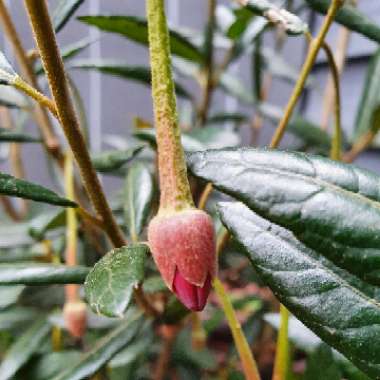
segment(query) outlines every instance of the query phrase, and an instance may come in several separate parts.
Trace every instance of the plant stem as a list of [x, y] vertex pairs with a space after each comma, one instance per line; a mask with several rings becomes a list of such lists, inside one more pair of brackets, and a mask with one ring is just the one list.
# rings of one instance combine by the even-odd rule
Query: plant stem
[[[75, 266], [77, 263], [77, 225], [76, 210], [67, 208], [66, 213], [67, 226], [66, 233], [66, 248], [65, 255], [66, 265], [71, 266]], [[74, 186], [74, 176], [73, 159], [70, 151], [65, 154], [65, 163], [64, 172], [66, 197], [71, 200], [75, 201]], [[69, 284], [65, 286], [66, 294], [66, 301], [67, 303], [79, 301], [79, 287], [75, 284]]]
[[39, 103], [39, 105], [43, 106], [49, 109], [49, 110], [57, 119], [59, 118], [56, 107], [55, 103], [50, 99], [23, 80], [20, 76], [16, 76], [12, 82], [12, 85], [29, 96], [35, 100]]
[[380, 129], [380, 128], [375, 129], [377, 130], [371, 130], [362, 135], [354, 144], [351, 148], [351, 150], [344, 154], [343, 158], [342, 160], [347, 163], [351, 163], [352, 162], [366, 149], [370, 146], [376, 137]]
[[103, 220], [106, 233], [115, 246], [118, 247], [125, 245], [126, 241], [113, 215], [105, 197], [103, 190], [91, 161], [90, 156], [85, 143], [71, 99], [62, 59], [57, 45], [54, 30], [48, 12], [46, 0], [25, 0], [25, 4], [27, 9], [30, 21], [44, 67], [48, 79], [51, 92], [56, 105], [60, 122], [64, 132], [80, 170], [85, 188], [92, 202], [96, 211]]
[[149, 37], [149, 45], [152, 76], [152, 93], [154, 110], [155, 122], [157, 133], [158, 161], [160, 185], [160, 212], [174, 211], [178, 211], [194, 206], [187, 176], [187, 171], [183, 149], [181, 144], [180, 131], [177, 118], [176, 101], [172, 76], [170, 55], [169, 36], [165, 13], [163, 0], [147, 0], [147, 14]]
[[[23, 47], [14, 24], [3, 0], [0, 0], [0, 21], [6, 35], [12, 46], [22, 74], [32, 87], [39, 91], [37, 80], [33, 68]], [[60, 151], [59, 142], [54, 132], [54, 130], [46, 111], [37, 103], [35, 111], [35, 117], [37, 121], [47, 150], [62, 164], [62, 159], [63, 157]]]
[[302, 68], [294, 89], [293, 92], [285, 109], [284, 115], [277, 128], [270, 144], [270, 148], [276, 148], [279, 144], [285, 131], [287, 125], [291, 117], [298, 100], [302, 92], [308, 76], [313, 66], [318, 53], [323, 44], [326, 35], [331, 25], [338, 10], [343, 4], [344, 0], [332, 0], [331, 4], [322, 26], [316, 38], [310, 43], [307, 56]]
[[200, 197], [198, 204], [198, 208], [202, 210], [204, 210], [206, 206], [207, 202], [207, 201], [213, 190], [213, 187], [211, 183], [207, 183]]
[[223, 285], [219, 279], [215, 278], [213, 281], [213, 287], [221, 303], [223, 310], [232, 333], [236, 348], [239, 354], [241, 360], [244, 373], [246, 379], [251, 380], [260, 380], [260, 376], [258, 371], [257, 366], [252, 354], [251, 350], [245, 337], [232, 305], [231, 301], [228, 296]]
[[215, 18], [216, 0], [208, 0], [208, 19], [205, 42], [205, 50], [206, 54], [205, 65], [205, 82], [203, 92], [203, 97], [199, 111], [199, 126], [203, 126], [206, 121], [212, 97], [214, 86], [213, 61], [214, 61], [214, 40]]
[[288, 335], [289, 315], [289, 311], [282, 305], [280, 305], [280, 312], [281, 322], [279, 331], [278, 336], [276, 350], [276, 356], [275, 360], [273, 373], [272, 380], [286, 380], [289, 368], [289, 344]]

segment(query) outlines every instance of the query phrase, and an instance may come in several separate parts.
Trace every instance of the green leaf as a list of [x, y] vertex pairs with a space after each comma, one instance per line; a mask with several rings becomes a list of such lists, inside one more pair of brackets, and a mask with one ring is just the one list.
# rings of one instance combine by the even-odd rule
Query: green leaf
[[45, 237], [46, 233], [55, 229], [61, 227], [65, 226], [66, 222], [66, 210], [61, 210], [58, 212], [45, 212], [33, 219], [29, 223], [29, 227], [28, 232], [33, 238], [37, 240], [41, 240]]
[[314, 251], [299, 242], [292, 233], [277, 225], [261, 218], [241, 203], [220, 203], [219, 211], [224, 224], [246, 251], [254, 267], [264, 282], [270, 286], [272, 290], [279, 299], [293, 314], [327, 343], [338, 350], [366, 373], [376, 378], [380, 376], [380, 364], [378, 360], [380, 353], [380, 348], [377, 341], [380, 336], [380, 303], [369, 297], [358, 288], [353, 286], [357, 282], [356, 278], [337, 268], [330, 262]]
[[137, 163], [132, 165], [128, 171], [125, 181], [124, 189], [124, 211], [125, 219], [129, 234], [132, 238], [132, 241], [137, 241], [144, 227], [151, 212], [151, 207], [154, 194], [154, 185], [152, 176], [148, 168], [143, 163]]
[[0, 128], [0, 142], [7, 142], [28, 143], [40, 143], [42, 140], [39, 138], [33, 137], [20, 132], [19, 132], [5, 128]]
[[222, 112], [218, 112], [208, 117], [206, 125], [218, 124], [229, 123], [233, 123], [240, 124], [248, 121], [250, 119], [247, 115], [240, 113]]
[[102, 152], [98, 154], [92, 156], [92, 162], [95, 168], [98, 172], [107, 173], [120, 169], [124, 165], [133, 159], [146, 145], [138, 145], [125, 150], [114, 150]]
[[308, 26], [297, 16], [275, 5], [271, 2], [267, 0], [247, 0], [243, 2], [245, 3], [246, 8], [257, 14], [266, 18], [272, 23], [281, 25], [289, 35], [301, 35], [308, 31]]
[[36, 184], [20, 179], [18, 179], [8, 174], [0, 173], [0, 194], [5, 195], [17, 197], [60, 206], [67, 207], [77, 207], [76, 203], [67, 199], [63, 198], [59, 196], [54, 192], [48, 189]]
[[133, 340], [141, 326], [141, 320], [138, 320], [139, 315], [135, 313], [134, 315], [131, 315], [117, 327], [101, 339], [97, 341], [94, 347], [89, 351], [81, 356], [80, 360], [65, 371], [53, 378], [52, 380], [80, 380], [88, 377], [94, 373], [110, 360], [110, 359]]
[[[366, 76], [360, 102], [357, 113], [354, 132], [353, 141], [355, 141], [367, 132], [373, 131], [375, 134], [380, 127], [380, 114], [379, 116], [380, 108], [380, 49], [378, 49], [371, 59]], [[375, 140], [374, 144], [379, 145], [379, 139]]]
[[88, 275], [85, 282], [85, 294], [91, 308], [98, 314], [102, 314], [111, 317], [122, 317], [131, 302], [133, 291], [142, 281], [144, 277], [144, 269], [145, 261], [148, 251], [147, 245], [143, 244], [135, 244], [112, 250], [108, 253], [102, 259], [98, 261]]
[[62, 29], [69, 20], [74, 13], [85, 0], [60, 0], [57, 6], [54, 11], [52, 18], [56, 34]]
[[189, 154], [189, 169], [197, 176], [213, 184], [218, 189], [242, 201], [261, 216], [292, 231], [296, 237], [343, 268], [359, 276], [366, 281], [376, 285], [380, 284], [380, 209], [379, 176], [351, 165], [343, 164], [327, 159], [302, 153], [283, 152], [260, 149], [243, 149], [234, 151], [222, 150]]
[[[104, 31], [116, 33], [120, 34], [138, 43], [148, 46], [148, 36], [147, 21], [144, 19], [131, 16], [102, 16], [85, 16], [79, 17], [79, 20], [88, 24], [94, 26]], [[202, 62], [204, 59], [202, 52], [186, 38], [176, 31], [170, 29], [169, 33], [170, 43], [170, 49], [172, 54], [176, 55], [189, 60], [198, 62]]]
[[21, 285], [17, 285], [13, 286], [0, 286], [0, 309], [3, 309], [8, 307], [16, 302], [17, 302], [18, 298], [23, 290], [24, 290], [25, 286]]
[[342, 376], [338, 366], [334, 359], [333, 354], [331, 348], [324, 344], [321, 344], [313, 354], [309, 357], [307, 361], [307, 365], [303, 380], [323, 380], [327, 379], [332, 380], [341, 380]]
[[0, 50], [0, 85], [10, 85], [17, 76], [16, 72], [14, 70], [2, 52]]
[[36, 322], [31, 325], [13, 344], [2, 359], [0, 366], [0, 380], [5, 380], [12, 379], [15, 374], [29, 359], [40, 346], [42, 342], [47, 336], [50, 330], [50, 326], [44, 318], [39, 318]]
[[81, 266], [70, 267], [65, 265], [53, 264], [40, 264], [27, 262], [25, 263], [0, 264], [0, 285], [11, 285], [16, 284], [33, 285], [56, 284], [82, 284], [89, 272], [89, 268]]
[[[380, 28], [375, 20], [373, 21], [361, 12], [355, 7], [351, 5], [346, 2], [343, 6], [338, 12], [335, 17], [335, 21], [345, 26], [349, 29], [359, 33], [380, 44]], [[328, 9], [331, 2], [330, 0], [306, 0], [306, 1], [312, 9], [323, 14], [326, 14]]]
[[34, 309], [26, 307], [17, 306], [0, 311], [0, 330], [17, 329], [23, 326], [27, 325], [36, 319], [41, 317]]
[[[121, 62], [109, 60], [102, 60], [85, 59], [81, 60], [78, 60], [69, 66], [73, 69], [95, 70], [99, 71], [105, 74], [108, 74], [122, 78], [135, 81], [145, 85], [150, 86], [151, 84], [151, 73], [149, 67], [141, 66], [137, 66], [129, 65], [124, 62]], [[175, 82], [175, 87], [177, 95], [187, 99], [192, 99], [191, 95], [186, 91], [186, 89], [179, 84]]]
[[21, 93], [13, 87], [5, 86], [0, 85], [0, 104], [1, 106], [5, 106], [11, 108], [15, 108], [26, 109], [30, 107], [30, 104], [28, 103], [28, 99]]
[[215, 126], [208, 126], [192, 130], [188, 135], [197, 140], [201, 143], [206, 147], [210, 149], [215, 149], [229, 147], [235, 147], [241, 144], [241, 139], [239, 135], [231, 128], [226, 127], [222, 128]]
[[230, 95], [236, 98], [240, 101], [248, 105], [255, 105], [255, 100], [253, 96], [251, 91], [241, 82], [239, 78], [225, 71], [220, 78], [220, 85], [223, 90]]

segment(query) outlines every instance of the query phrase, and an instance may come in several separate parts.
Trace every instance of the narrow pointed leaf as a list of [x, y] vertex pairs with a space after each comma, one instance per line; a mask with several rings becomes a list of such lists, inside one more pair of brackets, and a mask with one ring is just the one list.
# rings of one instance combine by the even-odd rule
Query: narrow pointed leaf
[[[120, 34], [138, 43], [148, 46], [148, 36], [147, 21], [144, 19], [131, 16], [100, 16], [85, 16], [79, 17], [79, 20], [83, 22], [96, 27], [104, 31]], [[204, 59], [202, 52], [185, 37], [178, 32], [173, 30], [169, 30], [170, 48], [172, 54], [176, 55], [189, 60], [198, 62], [202, 62]]]
[[[380, 28], [377, 22], [371, 19], [355, 7], [351, 5], [346, 1], [343, 6], [338, 12], [335, 17], [335, 21], [345, 26], [349, 29], [353, 31], [357, 32], [369, 38], [376, 42], [380, 43]], [[330, 5], [331, 1], [329, 0], [305, 0], [314, 10], [323, 14], [326, 14]]]
[[380, 354], [380, 347], [377, 342], [380, 337], [380, 303], [352, 286], [351, 280], [356, 281], [346, 272], [343, 277], [341, 270], [335, 271], [332, 263], [298, 241], [292, 233], [283, 228], [260, 217], [241, 203], [224, 203], [219, 206], [220, 215], [224, 224], [246, 251], [254, 267], [265, 283], [269, 285], [277, 297], [293, 314], [327, 343], [338, 350], [371, 377], [376, 378], [380, 377], [380, 364], [378, 359]]
[[247, 115], [240, 113], [223, 112], [219, 112], [212, 115], [208, 117], [206, 124], [209, 125], [214, 124], [233, 123], [240, 124], [248, 121], [250, 119]]
[[[355, 127], [353, 139], [355, 141], [367, 132], [371, 131], [376, 132], [380, 127], [380, 48], [371, 59], [367, 72], [362, 94], [361, 96], [355, 123]], [[376, 139], [374, 144], [379, 145], [379, 139]]]
[[124, 211], [125, 219], [129, 234], [132, 238], [132, 240], [137, 241], [146, 223], [151, 212], [151, 207], [154, 194], [154, 187], [152, 175], [147, 167], [141, 163], [137, 163], [132, 165], [127, 174], [124, 187]]
[[15, 303], [22, 292], [25, 288], [25, 286], [21, 285], [17, 285], [13, 286], [0, 286], [0, 309], [2, 309], [6, 308]]
[[2, 359], [0, 366], [0, 380], [5, 380], [12, 379], [15, 374], [29, 359], [40, 346], [43, 341], [47, 336], [50, 330], [50, 326], [44, 318], [39, 318], [36, 322], [31, 325], [13, 344]]
[[114, 171], [121, 168], [125, 164], [133, 159], [146, 145], [138, 145], [131, 148], [124, 150], [114, 150], [110, 151], [102, 152], [96, 155], [92, 156], [92, 162], [95, 168], [99, 172], [106, 173]]
[[[125, 79], [132, 80], [148, 86], [152, 85], [151, 84], [151, 73], [149, 67], [141, 66], [137, 66], [129, 65], [124, 62], [111, 61], [101, 60], [96, 61], [91, 59], [86, 60], [82, 59], [84, 60], [79, 60], [70, 65], [70, 68], [76, 69], [91, 70], [96, 70], [105, 74], [109, 74], [115, 76]], [[187, 99], [191, 99], [191, 95], [179, 84], [175, 82], [175, 88], [177, 95]]]
[[0, 330], [8, 330], [17, 329], [30, 323], [41, 317], [33, 308], [27, 307], [18, 306], [9, 308], [5, 310], [0, 310]]
[[5, 86], [1, 86], [0, 84], [0, 104], [1, 106], [5, 106], [11, 108], [18, 108], [25, 109], [29, 108], [30, 104], [29, 105], [28, 100], [26, 97], [13, 87]]
[[342, 267], [375, 285], [380, 284], [380, 177], [372, 173], [354, 166], [340, 163], [327, 159], [302, 153], [283, 152], [260, 149], [241, 149], [233, 151], [221, 150], [189, 154], [190, 169], [195, 175], [213, 183], [216, 188], [227, 193], [246, 204], [260, 215], [290, 230], [301, 240]]
[[0, 142], [7, 142], [28, 143], [40, 143], [42, 140], [39, 138], [33, 137], [23, 133], [14, 131], [9, 129], [3, 128], [0, 127]]
[[0, 264], [0, 285], [22, 284], [27, 285], [61, 284], [83, 284], [87, 275], [89, 272], [89, 268], [81, 266], [70, 267], [65, 265], [49, 264], [40, 264], [28, 262], [26, 263], [22, 263]]
[[5, 195], [27, 199], [33, 200], [39, 202], [46, 203], [59, 206], [68, 207], [77, 207], [76, 203], [67, 199], [61, 197], [54, 192], [46, 188], [36, 184], [20, 179], [18, 179], [8, 174], [0, 173], [0, 194]]
[[88, 377], [94, 373], [109, 361], [117, 353], [131, 342], [141, 327], [141, 321], [137, 319], [139, 315], [131, 315], [117, 327], [97, 342], [91, 350], [81, 356], [78, 362], [71, 366], [65, 371], [53, 378], [52, 380], [80, 380]]
[[85, 0], [60, 0], [57, 6], [54, 11], [53, 16], [53, 23], [56, 33], [57, 33], [64, 27], [71, 17], [84, 1]]
[[131, 302], [133, 291], [144, 278], [144, 269], [145, 261], [148, 251], [147, 245], [143, 244], [136, 244], [112, 250], [100, 260], [96, 263], [94, 267], [88, 275], [85, 282], [85, 294], [91, 308], [98, 314], [102, 314], [111, 317], [122, 317]]

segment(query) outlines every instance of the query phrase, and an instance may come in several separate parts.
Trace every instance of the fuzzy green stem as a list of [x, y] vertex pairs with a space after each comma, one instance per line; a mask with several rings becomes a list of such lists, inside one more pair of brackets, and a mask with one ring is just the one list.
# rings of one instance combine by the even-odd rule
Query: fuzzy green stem
[[53, 27], [49, 15], [47, 7], [46, 0], [24, 0], [34, 35], [47, 76], [51, 92], [56, 105], [59, 118], [62, 127], [80, 170], [84, 185], [95, 209], [104, 222], [105, 230], [110, 239], [116, 247], [120, 247], [126, 243], [124, 236], [117, 224], [105, 197], [103, 190], [91, 161], [78, 121], [71, 98], [62, 59], [58, 48]]
[[244, 373], [246, 379], [251, 380], [260, 380], [260, 377], [255, 360], [254, 359], [250, 348], [242, 330], [241, 325], [238, 320], [230, 299], [227, 294], [223, 285], [219, 279], [215, 278], [213, 281], [213, 287], [220, 301], [229, 326], [231, 330], [235, 344], [241, 360]]
[[194, 206], [187, 176], [187, 172], [184, 153], [181, 143], [181, 135], [178, 123], [176, 107], [176, 101], [172, 76], [170, 55], [169, 36], [165, 13], [163, 0], [147, 0], [147, 17], [148, 23], [150, 56], [152, 75], [152, 92], [155, 122], [157, 134], [158, 160], [160, 185], [161, 196], [160, 197], [160, 212], [178, 211]]
[[279, 331], [278, 336], [276, 350], [276, 356], [275, 360], [273, 373], [272, 380], [286, 380], [289, 368], [289, 342], [288, 337], [289, 315], [289, 311], [282, 304], [280, 307], [280, 314], [281, 322]]
[[311, 42], [306, 59], [301, 70], [301, 72], [289, 101], [285, 109], [284, 115], [277, 128], [270, 144], [270, 148], [276, 148], [279, 144], [285, 131], [287, 125], [291, 117], [298, 100], [302, 92], [309, 74], [314, 64], [319, 51], [323, 44], [326, 35], [331, 25], [338, 10], [343, 4], [344, 0], [333, 0], [331, 4], [322, 26], [316, 38]]

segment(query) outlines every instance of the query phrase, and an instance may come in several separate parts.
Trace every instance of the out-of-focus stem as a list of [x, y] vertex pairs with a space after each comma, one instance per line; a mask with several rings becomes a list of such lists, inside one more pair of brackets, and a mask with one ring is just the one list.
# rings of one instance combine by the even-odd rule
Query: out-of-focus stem
[[343, 155], [343, 159], [342, 160], [347, 163], [351, 163], [352, 162], [365, 150], [370, 146], [378, 134], [380, 128], [375, 129], [377, 130], [371, 130], [362, 135], [354, 144], [348, 152]]
[[292, 94], [285, 109], [284, 115], [277, 128], [270, 144], [270, 148], [276, 148], [281, 140], [299, 98], [302, 92], [307, 79], [316, 59], [318, 53], [323, 44], [326, 35], [333, 21], [338, 10], [343, 4], [344, 0], [333, 0], [330, 6], [321, 28], [316, 38], [310, 43], [308, 53], [304, 63]]
[[273, 373], [272, 380], [286, 380], [289, 367], [289, 344], [288, 335], [289, 315], [289, 311], [282, 304], [280, 307], [280, 312], [281, 322], [279, 331], [278, 336], [276, 350], [276, 356], [275, 360]]
[[[30, 61], [28, 58], [27, 54], [22, 45], [22, 43], [6, 6], [4, 0], [0, 0], [0, 21], [8, 40], [13, 47], [16, 58], [21, 70], [21, 72], [24, 77], [32, 87], [39, 91], [37, 80]], [[63, 157], [60, 149], [59, 142], [54, 132], [53, 127], [46, 111], [41, 105], [37, 104], [35, 110], [35, 116], [42, 135], [47, 150], [62, 164], [63, 162]]]
[[205, 124], [207, 118], [212, 96], [213, 91], [214, 87], [214, 76], [213, 72], [214, 40], [215, 18], [216, 0], [208, 0], [208, 21], [206, 33], [205, 46], [206, 51], [205, 70], [205, 80], [203, 92], [203, 97], [199, 111], [199, 125], [202, 126]]
[[79, 167], [85, 188], [97, 212], [101, 217], [104, 223], [106, 233], [116, 247], [120, 247], [126, 243], [125, 237], [117, 224], [105, 197], [103, 190], [91, 161], [78, 121], [71, 98], [62, 59], [57, 45], [54, 30], [49, 15], [47, 7], [46, 0], [25, 0], [26, 9], [27, 9], [30, 21], [47, 77], [52, 95], [55, 102], [60, 122], [76, 161]]

